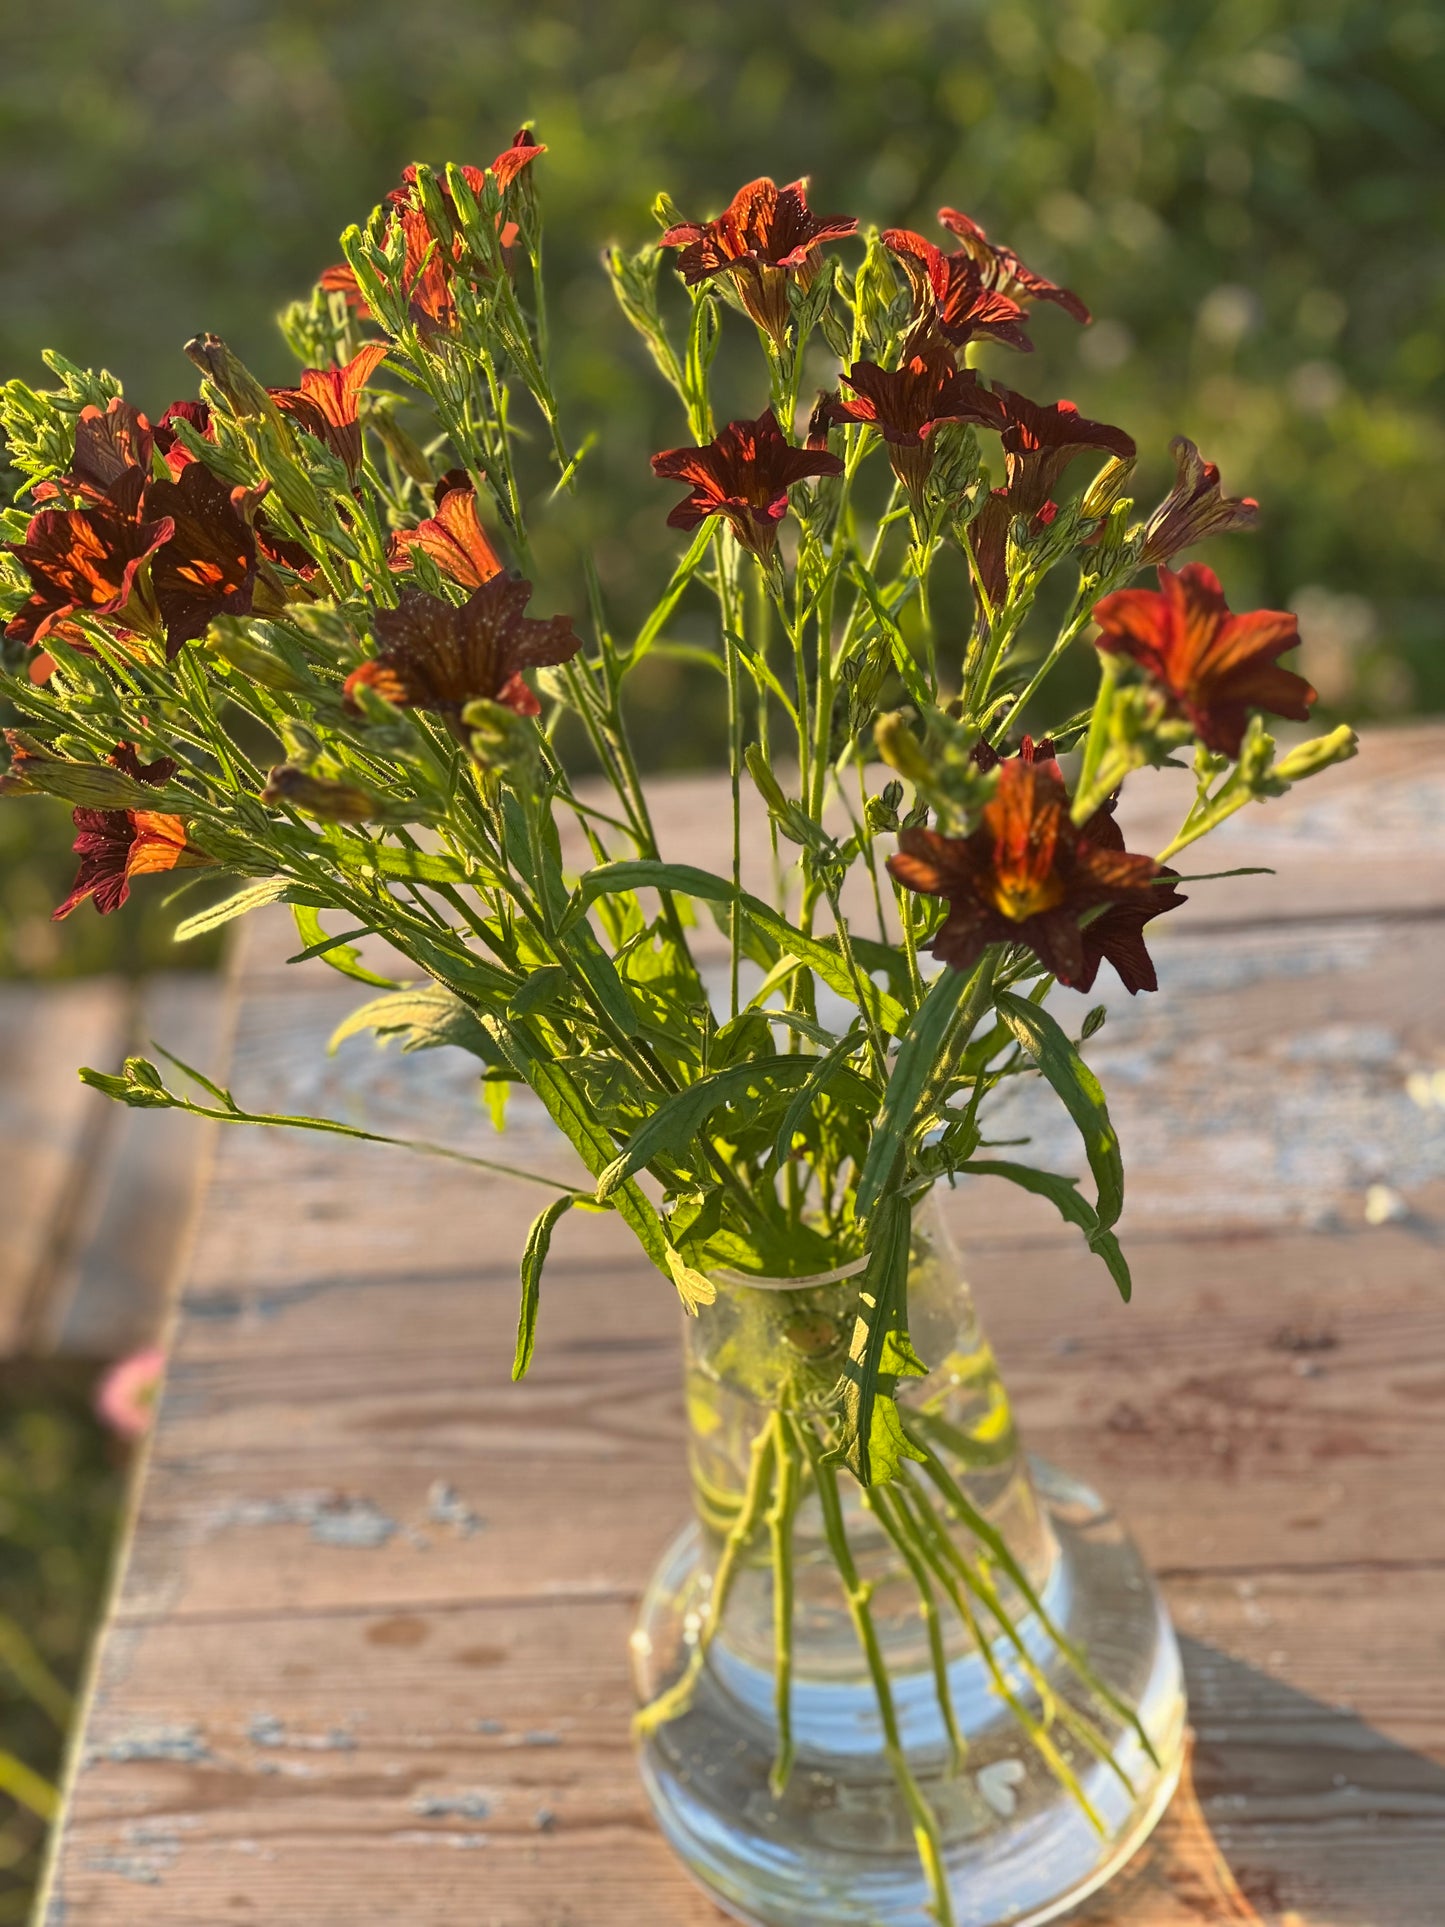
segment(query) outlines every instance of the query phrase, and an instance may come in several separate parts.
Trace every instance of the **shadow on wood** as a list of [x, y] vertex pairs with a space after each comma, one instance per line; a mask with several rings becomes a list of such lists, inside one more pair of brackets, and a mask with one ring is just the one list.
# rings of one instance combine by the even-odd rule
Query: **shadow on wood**
[[[1439, 1927], [1445, 1872], [1445, 1766], [1388, 1739], [1344, 1707], [1331, 1707], [1200, 1641], [1182, 1639], [1194, 1735], [1191, 1761], [1167, 1815], [1144, 1852], [1096, 1901], [1070, 1918], [1075, 1927], [1174, 1927], [1253, 1923], [1259, 1927]], [[1381, 1892], [1381, 1866], [1391, 1868], [1388, 1899]]]

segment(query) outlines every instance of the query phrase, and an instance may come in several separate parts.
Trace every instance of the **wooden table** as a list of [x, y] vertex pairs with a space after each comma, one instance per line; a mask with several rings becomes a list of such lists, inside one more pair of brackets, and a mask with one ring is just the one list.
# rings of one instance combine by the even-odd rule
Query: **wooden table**
[[[684, 1512], [676, 1304], [611, 1218], [567, 1221], [545, 1280], [538, 1360], [523, 1387], [509, 1385], [518, 1249], [535, 1197], [453, 1168], [342, 1142], [221, 1132], [176, 1306], [169, 1385], [75, 1763], [45, 1927], [357, 1927], [715, 1927], [722, 1917], [690, 1886], [652, 1831], [630, 1760], [625, 1647], [639, 1586]], [[1096, 1927], [1186, 1927], [1229, 1920], [1310, 1927], [1438, 1927], [1445, 1918], [1445, 1303], [1445, 1054], [1439, 945], [1445, 932], [1445, 732], [1377, 733], [1360, 758], [1211, 842], [1206, 868], [1275, 861], [1280, 876], [1201, 885], [1157, 939], [1165, 988], [1155, 1000], [1115, 996], [1095, 1049], [1131, 1170], [1132, 1307], [1046, 1207], [975, 1179], [952, 1199], [984, 1311], [1033, 1446], [1099, 1483], [1126, 1513], [1166, 1586], [1185, 1641], [1196, 1739], [1191, 1777], [1146, 1855], [1083, 1919]], [[233, 1082], [243, 1101], [402, 1125], [487, 1148], [463, 1062], [320, 1046], [361, 992], [322, 970], [284, 971], [289, 929], [257, 921], [238, 965]], [[681, 854], [706, 861], [721, 813], [716, 783], [680, 782], [661, 813]], [[1133, 847], [1157, 847], [1178, 798], [1165, 775], [1132, 786]], [[520, 1102], [509, 1159], [557, 1157], [533, 1107]]]

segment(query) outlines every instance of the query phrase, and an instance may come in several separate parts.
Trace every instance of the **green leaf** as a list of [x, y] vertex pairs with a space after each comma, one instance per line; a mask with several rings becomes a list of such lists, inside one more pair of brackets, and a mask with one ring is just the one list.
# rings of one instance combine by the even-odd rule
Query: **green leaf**
[[796, 1056], [773, 1056], [726, 1067], [668, 1097], [633, 1136], [622, 1154], [611, 1161], [598, 1177], [597, 1196], [602, 1200], [656, 1157], [664, 1153], [679, 1156], [685, 1153], [708, 1116], [717, 1108], [749, 1096], [768, 1097], [793, 1088], [810, 1077], [815, 1060]]
[[892, 1192], [878, 1209], [849, 1357], [842, 1381], [843, 1436], [828, 1458], [844, 1460], [864, 1487], [887, 1482], [898, 1475], [903, 1458], [922, 1458], [903, 1433], [894, 1394], [898, 1376], [923, 1376], [926, 1371], [909, 1341], [906, 1325], [907, 1280], [911, 1241], [911, 1205], [906, 1197]]
[[[560, 938], [576, 927], [596, 898], [610, 893], [648, 888], [674, 891], [714, 903], [731, 904], [735, 891], [728, 880], [693, 866], [638, 859], [600, 866], [583, 878], [557, 928]], [[766, 939], [817, 972], [827, 985], [854, 1004], [858, 989], [836, 942], [805, 935], [769, 905], [745, 892], [739, 898], [747, 922]], [[865, 978], [864, 992], [873, 1019], [893, 1035], [901, 1035], [909, 1021], [905, 1006]]]
[[371, 1000], [350, 1013], [333, 1031], [327, 1047], [332, 1054], [346, 1039], [370, 1030], [382, 1037], [401, 1032], [404, 1053], [449, 1046], [465, 1049], [492, 1066], [500, 1061], [498, 1049], [471, 1009], [451, 991], [440, 984], [421, 984]]
[[44, 1822], [53, 1821], [59, 1809], [59, 1797], [56, 1789], [15, 1755], [5, 1750], [0, 1750], [0, 1792]]
[[338, 839], [331, 853], [340, 867], [350, 871], [374, 875], [387, 879], [442, 884], [466, 883], [473, 880], [474, 870], [454, 857], [350, 837]]
[[184, 920], [175, 928], [174, 941], [186, 942], [202, 936], [251, 911], [282, 900], [289, 900], [286, 895], [293, 887], [291, 880], [283, 877], [274, 877], [250, 884], [231, 896]]
[[994, 999], [1000, 1016], [1062, 1100], [1080, 1132], [1098, 1191], [1097, 1217], [1106, 1230], [1118, 1221], [1124, 1201], [1124, 1174], [1118, 1137], [1110, 1120], [1102, 1087], [1055, 1019], [1038, 1005], [1003, 991]]
[[[519, 1076], [528, 1083], [594, 1177], [614, 1158], [615, 1146], [607, 1131], [597, 1122], [592, 1106], [567, 1071], [535, 1042], [524, 1027], [489, 1014], [481, 1021]], [[608, 1201], [634, 1232], [648, 1257], [664, 1275], [671, 1276], [666, 1254], [668, 1239], [662, 1222], [648, 1198], [634, 1182], [619, 1184]]]
[[730, 902], [733, 892], [732, 884], [723, 878], [694, 866], [668, 863], [649, 859], [620, 861], [598, 866], [584, 876], [557, 928], [559, 937], [563, 937], [583, 918], [593, 902], [605, 895], [650, 888], [662, 891], [674, 891], [714, 902]]
[[897, 1055], [857, 1189], [854, 1213], [866, 1219], [882, 1194], [913, 1125], [917, 1108], [971, 977], [962, 971], [946, 968], [934, 982], [908, 1026]]
[[571, 1196], [562, 1196], [545, 1207], [530, 1227], [521, 1263], [521, 1298], [512, 1378], [514, 1382], [524, 1377], [530, 1365], [534, 1349], [541, 1279], [555, 1226], [576, 1201]]
[[1124, 1301], [1129, 1302], [1132, 1292], [1132, 1282], [1127, 1262], [1113, 1231], [1101, 1225], [1097, 1213], [1078, 1192], [1076, 1179], [1003, 1160], [977, 1160], [959, 1167], [959, 1175], [991, 1175], [1000, 1177], [1032, 1193], [1049, 1199], [1065, 1219], [1083, 1229], [1090, 1247], [1106, 1264]]
[[321, 956], [331, 968], [357, 981], [384, 988], [398, 988], [396, 980], [373, 972], [362, 965], [359, 951], [346, 941], [347, 937], [368, 934], [359, 930], [334, 937], [328, 935], [321, 924], [319, 910], [308, 904], [293, 904], [293, 915], [305, 948], [297, 955], [287, 959], [288, 964], [301, 962], [315, 956]]
[[807, 1080], [800, 1088], [790, 1104], [775, 1138], [772, 1154], [773, 1165], [780, 1164], [790, 1153], [793, 1137], [800, 1128], [818, 1096], [849, 1054], [858, 1048], [863, 1037], [856, 1029], [851, 1030], [822, 1057], [812, 1061], [812, 1068]]
[[508, 1009], [512, 1016], [524, 1016], [552, 1002], [567, 989], [568, 979], [566, 970], [559, 965], [541, 967], [533, 970], [511, 1000]]

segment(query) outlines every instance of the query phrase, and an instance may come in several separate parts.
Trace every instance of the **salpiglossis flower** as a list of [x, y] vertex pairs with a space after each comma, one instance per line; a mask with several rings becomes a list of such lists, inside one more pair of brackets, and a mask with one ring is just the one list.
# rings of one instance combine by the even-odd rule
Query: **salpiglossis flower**
[[964, 250], [948, 253], [909, 229], [885, 229], [880, 239], [901, 263], [912, 287], [918, 319], [925, 327], [934, 328], [957, 348], [977, 339], [992, 339], [1027, 353], [1034, 347], [1026, 332], [1027, 312], [1019, 302], [987, 284], [977, 263]]
[[138, 471], [142, 479], [149, 475], [155, 434], [146, 416], [118, 395], [112, 398], [104, 412], [94, 405], [85, 406], [77, 419], [73, 459], [61, 485], [53, 481], [41, 482], [33, 491], [36, 501], [56, 500], [63, 492], [79, 495], [88, 506], [104, 503], [111, 492], [130, 471]]
[[474, 485], [464, 470], [451, 470], [437, 482], [434, 493], [435, 513], [411, 529], [394, 532], [388, 548], [388, 561], [393, 570], [407, 567], [411, 549], [420, 549], [430, 557], [444, 576], [471, 590], [503, 572], [503, 566], [481, 522]]
[[172, 479], [176, 479], [183, 468], [198, 459], [178, 434], [174, 425], [178, 421], [184, 421], [199, 435], [208, 440], [214, 440], [214, 432], [209, 404], [197, 400], [181, 399], [167, 407], [153, 431], [155, 448], [159, 451]]
[[1256, 527], [1260, 508], [1254, 498], [1229, 498], [1223, 493], [1218, 466], [1203, 459], [1195, 443], [1181, 435], [1170, 443], [1177, 470], [1175, 484], [1147, 521], [1139, 560], [1142, 567], [1167, 562], [1177, 553], [1213, 535]]
[[743, 186], [720, 216], [704, 223], [681, 222], [664, 231], [660, 245], [681, 249], [676, 266], [689, 287], [718, 274], [729, 274], [746, 313], [781, 346], [789, 325], [788, 278], [793, 275], [803, 287], [810, 285], [818, 270], [817, 250], [823, 243], [849, 237], [858, 231], [855, 217], [818, 217], [807, 207], [805, 178], [780, 189], [766, 176]]
[[1074, 457], [1090, 449], [1132, 461], [1137, 449], [1132, 437], [1118, 428], [1083, 417], [1071, 400], [1042, 405], [999, 384], [993, 385], [1006, 416], [1001, 432], [1006, 474], [1005, 487], [993, 490], [968, 531], [975, 564], [990, 602], [996, 607], [1007, 593], [1007, 541], [1009, 525], [1016, 516], [1040, 529], [1052, 521], [1057, 510], [1051, 495]]
[[[213, 860], [189, 842], [184, 819], [168, 813], [144, 810], [77, 807], [71, 814], [77, 832], [72, 849], [81, 860], [72, 890], [52, 914], [55, 921], [63, 919], [89, 897], [100, 914], [111, 914], [128, 899], [132, 876], [207, 865]], [[164, 787], [178, 767], [168, 756], [142, 765], [133, 744], [121, 742], [110, 755], [111, 764], [135, 782]]]
[[[999, 765], [997, 787], [975, 831], [959, 838], [916, 827], [900, 832], [898, 854], [889, 860], [889, 871], [904, 887], [948, 901], [948, 915], [929, 948], [940, 960], [957, 969], [971, 969], [990, 944], [1024, 944], [1063, 983], [1081, 990], [1091, 987], [1102, 959], [1112, 961], [1129, 990], [1157, 988], [1157, 979], [1140, 934], [1145, 921], [1183, 900], [1159, 882], [1166, 875], [1152, 857], [1127, 853], [1111, 818], [1101, 827], [1097, 816], [1082, 830], [1072, 823], [1067, 792], [1057, 762], [1013, 757]], [[1100, 910], [1098, 925], [1112, 912], [1125, 912], [1124, 922], [1099, 932], [1094, 921], [1081, 929], [1081, 917]]]
[[1177, 573], [1161, 565], [1158, 571], [1160, 590], [1126, 589], [1104, 598], [1092, 611], [1100, 630], [1096, 645], [1107, 653], [1130, 656], [1166, 697], [1169, 713], [1187, 720], [1201, 743], [1220, 754], [1237, 758], [1252, 709], [1306, 722], [1317, 694], [1303, 677], [1280, 666], [1275, 658], [1299, 642], [1297, 618], [1289, 612], [1266, 610], [1235, 614], [1229, 611], [1218, 577], [1202, 563], [1190, 563]]
[[494, 701], [524, 716], [537, 714], [541, 706], [522, 676], [527, 668], [556, 665], [571, 660], [581, 645], [566, 615], [539, 621], [523, 613], [533, 590], [530, 581], [498, 574], [477, 588], [460, 607], [414, 589], [403, 589], [396, 609], [378, 611], [372, 621], [378, 653], [350, 674], [344, 688], [354, 707], [356, 691], [365, 685], [393, 704], [439, 711], [456, 725], [466, 704], [479, 699]]
[[980, 224], [959, 210], [945, 207], [938, 210], [939, 223], [959, 238], [965, 251], [978, 266], [987, 286], [1018, 302], [1044, 301], [1059, 306], [1077, 322], [1087, 325], [1091, 318], [1089, 310], [1076, 294], [1031, 269], [1010, 248], [991, 242]]
[[[146, 513], [164, 515], [173, 533], [152, 562], [151, 589], [164, 626], [167, 658], [174, 658], [184, 644], [202, 635], [217, 614], [249, 614], [257, 604], [257, 545], [253, 522], [260, 491], [228, 486], [202, 462], [192, 462], [183, 467], [176, 480], [160, 479], [148, 483], [145, 494]], [[265, 612], [278, 613], [283, 599], [277, 593], [265, 598]]]
[[298, 388], [269, 390], [273, 400], [298, 426], [324, 444], [344, 464], [353, 482], [361, 469], [363, 450], [359, 416], [360, 397], [364, 386], [389, 351], [384, 343], [367, 343], [349, 363], [337, 368], [303, 370]]
[[[840, 379], [853, 392], [823, 405], [830, 420], [861, 422], [875, 429], [883, 439], [896, 477], [913, 495], [921, 492], [932, 466], [931, 435], [942, 423], [975, 423], [1001, 429], [1007, 421], [1002, 403], [972, 370], [959, 370], [948, 347], [936, 337], [919, 345], [896, 369], [886, 369], [870, 361], [859, 361]], [[815, 431], [810, 424], [810, 445]]]
[[156, 621], [140, 576], [141, 567], [173, 536], [174, 524], [166, 514], [143, 520], [140, 507], [144, 474], [139, 468], [130, 468], [89, 509], [43, 509], [30, 520], [24, 542], [3, 544], [20, 561], [31, 581], [32, 594], [6, 628], [7, 637], [36, 645], [55, 627], [73, 616], [120, 617], [132, 628], [152, 630]]
[[730, 422], [709, 445], [663, 451], [651, 459], [657, 477], [690, 483], [693, 491], [668, 514], [668, 526], [689, 530], [711, 515], [727, 519], [741, 545], [764, 559], [775, 549], [778, 525], [787, 512], [789, 488], [805, 478], [843, 474], [844, 463], [824, 449], [796, 448], [785, 439], [771, 407], [755, 420]]

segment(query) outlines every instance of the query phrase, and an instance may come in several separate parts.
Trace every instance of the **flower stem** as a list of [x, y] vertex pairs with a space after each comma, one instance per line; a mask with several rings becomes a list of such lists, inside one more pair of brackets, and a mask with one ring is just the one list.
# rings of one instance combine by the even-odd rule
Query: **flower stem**
[[884, 1734], [885, 1752], [911, 1819], [918, 1853], [932, 1896], [932, 1914], [941, 1927], [956, 1927], [937, 1821], [913, 1773], [902, 1744], [888, 1671], [871, 1608], [871, 1587], [861, 1579], [847, 1536], [834, 1466], [825, 1462], [820, 1443], [808, 1425], [794, 1421], [795, 1431], [810, 1462], [819, 1495], [825, 1533], [842, 1584], [847, 1604], [874, 1688]]
[[795, 1593], [793, 1529], [799, 1495], [802, 1455], [783, 1415], [779, 1412], [772, 1417], [775, 1460], [773, 1500], [767, 1516], [772, 1551], [775, 1658], [775, 1703], [778, 1732], [777, 1754], [769, 1781], [774, 1793], [781, 1796], [787, 1785], [793, 1764], [792, 1707], [793, 1634]]

